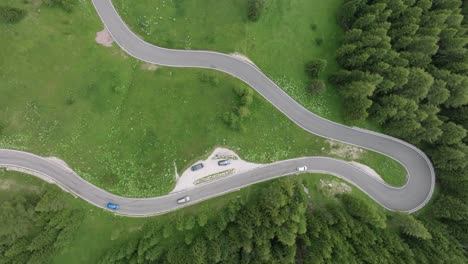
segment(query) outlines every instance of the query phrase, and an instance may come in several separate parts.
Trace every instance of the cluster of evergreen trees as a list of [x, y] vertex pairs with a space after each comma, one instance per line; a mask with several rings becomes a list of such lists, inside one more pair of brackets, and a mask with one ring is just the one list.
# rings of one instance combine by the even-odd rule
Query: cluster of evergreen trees
[[[1, 5], [0, 8], [0, 23], [9, 24], [14, 24], [19, 22], [26, 17], [27, 13], [25, 9], [14, 7]], [[67, 12], [72, 12], [76, 2], [75, 0], [44, 0], [44, 4], [49, 7], [57, 7]]]
[[0, 217], [1, 221], [0, 236], [0, 263], [48, 263], [55, 252], [59, 249], [64, 247], [73, 239], [76, 230], [82, 218], [82, 211], [71, 208], [67, 203], [63, 191], [56, 188], [50, 188], [46, 192], [39, 194], [31, 192], [25, 192], [23, 195], [15, 196], [11, 199], [2, 201], [0, 205]]
[[376, 209], [363, 207], [360, 214], [350, 209], [347, 201], [342, 208], [334, 204], [317, 210], [308, 218], [307, 233], [298, 239], [298, 263], [383, 263], [421, 264], [444, 263], [466, 263], [467, 259], [462, 249], [443, 227], [436, 223], [416, 220], [413, 216], [405, 214], [391, 214], [389, 219], [385, 220], [385, 214], [371, 220], [363, 213], [367, 211], [371, 214]]
[[[466, 130], [468, 126], [468, 73], [466, 46], [468, 42], [466, 31], [468, 9], [458, 0], [345, 0], [341, 21], [346, 32], [343, 46], [339, 49], [337, 58], [342, 69], [331, 78], [347, 101], [345, 105], [347, 117], [353, 119], [371, 118], [383, 125], [388, 132], [417, 144], [429, 153], [436, 166], [442, 192], [430, 206], [429, 212], [419, 217], [396, 213], [386, 213], [351, 195], [343, 195], [320, 206], [312, 206], [305, 194], [300, 179], [287, 178], [268, 184], [246, 203], [241, 200], [232, 202], [215, 217], [209, 219], [204, 215], [182, 217], [162, 227], [147, 225], [141, 236], [133, 238], [106, 253], [101, 263], [406, 263], [467, 263], [466, 250], [468, 243], [468, 155]], [[55, 188], [40, 194], [26, 193], [0, 203], [0, 263], [47, 263], [51, 255], [71, 241], [80, 222], [82, 211], [70, 209], [61, 191]], [[71, 1], [49, 0], [46, 4], [71, 10]], [[317, 71], [317, 66], [309, 65], [310, 72], [313, 76]]]
[[18, 8], [6, 6], [0, 6], [0, 21], [1, 23], [10, 24], [18, 23], [20, 21], [25, 17], [27, 13], [26, 10]]
[[47, 6], [52, 7], [57, 7], [67, 12], [72, 12], [75, 6], [77, 1], [75, 0], [44, 0], [44, 2]]
[[240, 99], [239, 106], [234, 108], [232, 111], [223, 114], [223, 119], [226, 124], [232, 129], [241, 131], [245, 131], [244, 121], [250, 116], [250, 110], [249, 108], [253, 101], [254, 94], [252, 90], [243, 86], [237, 86], [233, 89]]
[[466, 3], [459, 0], [346, 0], [343, 6], [340, 21], [345, 31], [344, 42], [337, 52], [337, 61], [343, 69], [334, 74], [330, 79], [337, 87], [346, 101], [344, 105], [346, 117], [355, 120], [369, 117], [383, 126], [387, 133], [404, 139], [419, 146], [428, 153], [436, 168], [438, 179], [442, 186], [443, 195], [439, 197], [433, 208], [435, 217], [448, 225], [452, 232], [464, 246], [468, 246], [468, 153], [468, 51], [467, 19], [462, 15], [467, 13]]
[[326, 86], [324, 81], [320, 79], [319, 78], [320, 73], [324, 70], [327, 64], [326, 60], [319, 59], [315, 59], [310, 61], [305, 65], [305, 71], [307, 75], [311, 78], [311, 81], [309, 85], [309, 89], [312, 94], [315, 95], [322, 93], [326, 90]]
[[[180, 218], [173, 224], [169, 224], [162, 229], [149, 229], [144, 237], [133, 240], [112, 250], [102, 259], [102, 263], [243, 263], [290, 263], [294, 261], [295, 255], [295, 244], [297, 235], [306, 233], [306, 199], [299, 183], [289, 179], [285, 179], [274, 185], [269, 186], [261, 191], [257, 198], [245, 204], [237, 200], [232, 202], [213, 219], [207, 221], [205, 217], [196, 219], [192, 216]], [[167, 242], [175, 237], [180, 237], [171, 243]]]
[[246, 202], [233, 201], [217, 215], [210, 219], [203, 215], [181, 217], [163, 227], [153, 227], [149, 225], [143, 230], [144, 236], [130, 240], [107, 252], [100, 263], [283, 263], [391, 263], [414, 264], [446, 263], [461, 264], [467, 262], [463, 250], [456, 241], [442, 225], [427, 218], [417, 219], [411, 215], [398, 213], [387, 213], [354, 196], [347, 194], [317, 205], [311, 204], [303, 189], [300, 179], [286, 178], [273, 183], [266, 183], [257, 195]]
[[428, 0], [396, 0], [386, 1], [348, 0], [344, 5], [340, 19], [346, 31], [343, 45], [337, 52], [337, 60], [344, 69], [331, 78], [337, 85], [345, 98], [355, 102], [352, 106], [347, 104], [347, 116], [353, 119], [365, 118], [369, 114], [379, 122], [402, 136], [413, 134], [413, 140], [433, 142], [442, 134], [440, 126], [444, 122], [438, 115], [441, 108], [460, 108], [468, 103], [468, 70], [467, 55], [465, 46], [468, 41], [465, 28], [462, 24], [461, 1], [453, 0], [432, 1]]
[[264, 8], [265, 2], [265, 0], [248, 0], [247, 5], [247, 16], [249, 20], [254, 22], [258, 20]]

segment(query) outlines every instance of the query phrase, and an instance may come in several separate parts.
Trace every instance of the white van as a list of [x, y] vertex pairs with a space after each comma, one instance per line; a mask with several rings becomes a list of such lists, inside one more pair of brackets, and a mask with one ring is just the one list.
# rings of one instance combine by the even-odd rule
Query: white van
[[297, 167], [297, 171], [302, 172], [307, 171], [307, 166], [303, 166], [301, 167]]
[[188, 196], [181, 198], [177, 200], [178, 205], [179, 204], [182, 204], [190, 201], [190, 197]]

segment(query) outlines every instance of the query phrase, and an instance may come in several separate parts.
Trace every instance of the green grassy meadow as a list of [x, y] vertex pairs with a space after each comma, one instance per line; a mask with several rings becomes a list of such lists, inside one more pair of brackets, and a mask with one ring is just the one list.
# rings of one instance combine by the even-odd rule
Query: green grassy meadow
[[[328, 66], [322, 77], [324, 78], [336, 70], [335, 51], [339, 44], [342, 33], [337, 21], [337, 11], [343, 0], [296, 0], [286, 1], [278, 0], [266, 1], [266, 7], [259, 20], [254, 23], [247, 21], [247, 0], [173, 0], [143, 0], [136, 2], [128, 0], [112, 0], [121, 15], [134, 31], [147, 41], [169, 48], [214, 50], [226, 53], [238, 52], [246, 55], [283, 89], [307, 108], [322, 116], [342, 123], [340, 98], [334, 88], [329, 84], [326, 93], [312, 97], [307, 89], [308, 79], [304, 72], [304, 64], [315, 57], [328, 60]], [[362, 122], [364, 126], [368, 127], [373, 125]], [[321, 44], [316, 43], [321, 40]]]
[[[243, 83], [225, 74], [202, 69], [182, 69], [162, 67], [152, 71], [145, 69], [145, 64], [127, 56], [115, 45], [109, 48], [96, 44], [94, 37], [103, 27], [90, 1], [79, 1], [70, 13], [57, 8], [49, 8], [35, 1], [24, 1], [0, 0], [0, 4], [23, 8], [29, 11], [23, 21], [13, 25], [0, 24], [0, 30], [7, 41], [0, 42], [0, 148], [20, 149], [44, 156], [55, 156], [67, 162], [69, 166], [87, 180], [111, 192], [122, 195], [143, 197], [166, 194], [174, 187], [174, 163], [180, 171], [208, 153], [216, 146], [224, 146], [235, 150], [243, 158], [253, 162], [269, 162], [302, 156], [325, 155], [346, 158], [342, 156], [330, 154], [330, 145], [323, 139], [309, 134], [295, 125], [256, 93], [250, 109], [251, 115], [244, 122], [245, 132], [230, 129], [223, 121], [223, 114], [238, 107], [241, 98], [233, 91], [238, 87], [247, 87]], [[402, 172], [382, 176], [390, 183], [394, 177], [404, 179], [403, 168], [396, 162], [383, 156], [393, 172]], [[376, 161], [366, 156], [379, 157], [377, 153], [367, 152], [356, 160], [378, 170], [382, 159]]]

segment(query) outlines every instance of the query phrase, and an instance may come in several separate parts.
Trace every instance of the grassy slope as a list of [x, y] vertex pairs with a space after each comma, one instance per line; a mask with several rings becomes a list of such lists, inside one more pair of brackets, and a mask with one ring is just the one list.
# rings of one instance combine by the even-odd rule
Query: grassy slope
[[[313, 58], [322, 58], [328, 60], [328, 66], [322, 77], [326, 76], [337, 68], [334, 55], [341, 36], [341, 30], [336, 22], [336, 12], [342, 1], [338, 0], [323, 1], [319, 0], [296, 0], [286, 1], [278, 0], [266, 1], [266, 9], [258, 22], [254, 23], [247, 21], [246, 12], [246, 0], [176, 0], [172, 1], [164, 0], [142, 0], [137, 3], [129, 0], [112, 0], [116, 7], [127, 23], [146, 40], [166, 47], [182, 49], [202, 49], [213, 50], [227, 53], [238, 52], [245, 54], [255, 62], [258, 66], [291, 95], [302, 104], [316, 113], [342, 123], [340, 98], [332, 86], [325, 94], [313, 97], [306, 90], [308, 80], [303, 71], [305, 62]], [[318, 45], [314, 42], [318, 38], [323, 38], [323, 44]], [[312, 25], [316, 25], [316, 30], [312, 29]]]
[[[304, 64], [312, 58], [327, 59], [328, 65], [321, 77], [325, 79], [338, 68], [335, 59], [335, 51], [339, 45], [342, 32], [336, 20], [342, 0], [294, 0], [288, 1], [276, 0], [266, 1], [266, 7], [259, 21], [253, 23], [248, 21], [246, 15], [246, 0], [155, 0], [142, 0], [137, 3], [127, 0], [112, 0], [115, 6], [123, 18], [136, 33], [149, 42], [169, 48], [184, 49], [201, 49], [218, 51], [226, 53], [239, 52], [246, 55], [251, 59], [282, 88], [305, 107], [326, 118], [338, 122], [345, 123], [341, 116], [341, 100], [334, 87], [329, 84], [326, 93], [312, 97], [306, 88], [309, 80], [304, 72]], [[394, 185], [403, 185], [406, 181], [404, 169], [397, 163], [381, 155], [369, 153], [363, 163], [370, 165], [388, 182]], [[354, 125], [380, 131], [379, 127], [366, 121], [353, 124]], [[317, 45], [316, 39], [322, 39], [324, 43]]]
[[[327, 155], [329, 146], [323, 140], [304, 132], [257, 95], [251, 108], [252, 116], [246, 123], [246, 133], [229, 130], [222, 121], [221, 114], [237, 106], [239, 99], [233, 91], [233, 87], [245, 85], [224, 74], [204, 70], [163, 68], [153, 72], [142, 70], [141, 63], [128, 57], [117, 47], [107, 48], [97, 45], [94, 41], [95, 33], [103, 28], [90, 2], [80, 2], [72, 13], [65, 13], [59, 9], [16, 2], [11, 0], [1, 0], [0, 4], [10, 4], [28, 9], [28, 16], [17, 25], [0, 25], [0, 30], [8, 41], [0, 42], [0, 81], [1, 85], [0, 110], [0, 122], [3, 128], [0, 134], [0, 148], [19, 148], [46, 156], [59, 156], [87, 180], [117, 194], [132, 196], [152, 196], [167, 193], [173, 187], [173, 161], [179, 169], [188, 166], [192, 160], [205, 154], [217, 145], [224, 145], [234, 149], [246, 159], [257, 162], [266, 162], [306, 155]], [[218, 84], [205, 83], [201, 77], [204, 73], [218, 79]], [[373, 163], [371, 159], [365, 157], [358, 161], [376, 168], [381, 163]]]

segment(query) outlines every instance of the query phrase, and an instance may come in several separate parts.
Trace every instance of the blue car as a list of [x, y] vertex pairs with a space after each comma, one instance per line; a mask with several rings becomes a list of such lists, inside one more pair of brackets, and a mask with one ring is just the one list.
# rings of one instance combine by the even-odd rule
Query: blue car
[[120, 208], [121, 207], [117, 204], [115, 204], [110, 202], [107, 204], [107, 208], [114, 210], [119, 210]]

